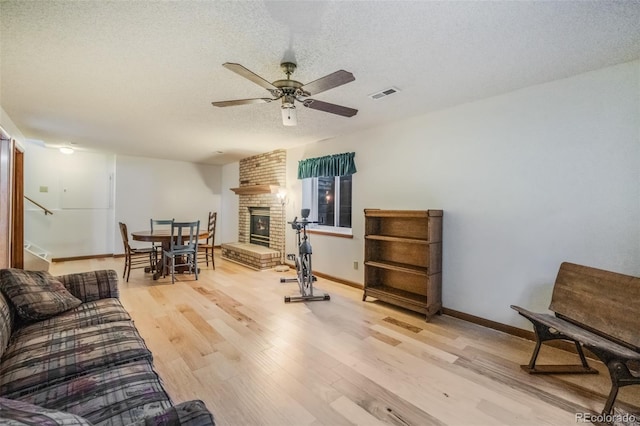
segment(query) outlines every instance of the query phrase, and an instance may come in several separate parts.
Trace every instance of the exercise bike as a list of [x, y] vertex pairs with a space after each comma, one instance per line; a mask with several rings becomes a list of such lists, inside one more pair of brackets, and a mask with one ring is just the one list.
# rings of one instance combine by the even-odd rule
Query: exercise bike
[[318, 279], [313, 275], [311, 262], [312, 248], [307, 235], [306, 230], [307, 226], [312, 223], [318, 223], [307, 219], [310, 213], [310, 209], [301, 209], [302, 220], [298, 221], [297, 215], [292, 222], [288, 222], [296, 232], [298, 251], [298, 255], [292, 254], [287, 254], [287, 259], [294, 261], [297, 277], [295, 278], [281, 278], [280, 283], [297, 281], [299, 287], [300, 295], [290, 296], [284, 296], [284, 303], [302, 301], [321, 301], [330, 300], [329, 294], [325, 293], [322, 295], [314, 295], [313, 282]]

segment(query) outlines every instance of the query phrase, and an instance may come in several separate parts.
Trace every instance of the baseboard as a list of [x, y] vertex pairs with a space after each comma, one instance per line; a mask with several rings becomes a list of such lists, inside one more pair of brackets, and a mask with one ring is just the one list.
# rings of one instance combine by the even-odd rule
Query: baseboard
[[[53, 262], [60, 262], [80, 260], [98, 259], [111, 257], [118, 258], [125, 257], [125, 253], [115, 254], [111, 253], [109, 254], [88, 255], [86, 256], [78, 256], [55, 258], [50, 259]], [[218, 245], [213, 247], [219, 249], [222, 247]]]
[[125, 254], [119, 255], [115, 255], [112, 253], [108, 253], [110, 254], [101, 254], [95, 255], [79, 256], [59, 258], [52, 258], [51, 261], [54, 262], [58, 262], [73, 261], [80, 260], [97, 259], [113, 257], [123, 257], [124, 255]]
[[535, 334], [531, 331], [524, 330], [516, 327], [494, 321], [466, 313], [443, 307], [443, 314], [447, 315], [489, 328], [529, 340], [535, 340]]

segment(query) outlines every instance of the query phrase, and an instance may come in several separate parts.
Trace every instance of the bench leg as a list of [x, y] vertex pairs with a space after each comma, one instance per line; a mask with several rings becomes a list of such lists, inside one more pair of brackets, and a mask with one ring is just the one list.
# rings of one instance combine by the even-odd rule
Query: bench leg
[[576, 349], [581, 360], [582, 366], [584, 369], [591, 370], [591, 368], [588, 364], [585, 356], [583, 352], [582, 347], [579, 343], [580, 342], [575, 341], [574, 344], [575, 342]]
[[[589, 366], [580, 344], [576, 341], [556, 331], [552, 332], [548, 326], [540, 323], [533, 323], [536, 337], [536, 344], [530, 361], [528, 365], [522, 365], [521, 368], [531, 374], [598, 374], [597, 370]], [[536, 366], [536, 361], [543, 342], [551, 340], [559, 340], [557, 339], [573, 341], [581, 361], [581, 365], [544, 365]]]
[[634, 376], [627, 366], [625, 360], [616, 358], [607, 351], [600, 348], [588, 347], [590, 351], [594, 353], [607, 367], [610, 373], [611, 385], [611, 389], [609, 395], [602, 412], [603, 415], [612, 414], [615, 401], [620, 387], [640, 384], [640, 377]]
[[535, 370], [535, 365], [542, 343], [542, 341], [538, 336], [536, 332], [536, 345], [532, 354], [532, 356], [528, 365], [528, 368], [530, 371]]
[[603, 415], [607, 415], [612, 413], [613, 405], [617, 396], [619, 388], [617, 384], [613, 381], [612, 384], [610, 392], [607, 400], [602, 412]]

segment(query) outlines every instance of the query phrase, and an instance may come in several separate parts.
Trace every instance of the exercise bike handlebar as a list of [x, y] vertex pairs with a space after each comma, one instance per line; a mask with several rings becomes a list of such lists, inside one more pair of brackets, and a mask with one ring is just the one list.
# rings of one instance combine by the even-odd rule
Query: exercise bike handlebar
[[292, 229], [299, 230], [305, 227], [309, 224], [318, 223], [317, 221], [310, 221], [305, 218], [301, 221], [298, 221], [298, 216], [294, 217], [293, 221], [288, 222], [286, 223], [291, 224], [292, 228]]

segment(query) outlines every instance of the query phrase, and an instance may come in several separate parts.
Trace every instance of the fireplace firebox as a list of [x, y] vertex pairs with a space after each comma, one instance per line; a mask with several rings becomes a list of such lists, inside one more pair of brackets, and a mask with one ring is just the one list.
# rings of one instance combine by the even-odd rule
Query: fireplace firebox
[[270, 246], [270, 207], [249, 207], [250, 219], [250, 234], [249, 243], [254, 244], [261, 245], [266, 247]]

